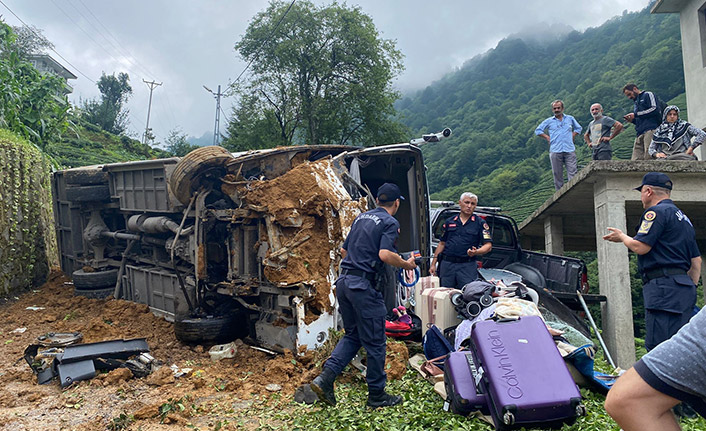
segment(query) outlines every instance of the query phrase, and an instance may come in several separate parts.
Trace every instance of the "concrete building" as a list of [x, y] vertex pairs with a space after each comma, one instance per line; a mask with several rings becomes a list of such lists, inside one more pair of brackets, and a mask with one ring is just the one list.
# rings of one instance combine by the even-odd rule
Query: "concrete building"
[[[683, 61], [689, 122], [700, 129], [706, 127], [706, 104], [702, 101], [706, 100], [706, 0], [657, 0], [650, 13], [679, 13], [681, 33]], [[705, 160], [706, 150], [701, 146], [694, 151], [700, 160]]]
[[63, 78], [65, 82], [66, 86], [65, 94], [69, 94], [73, 91], [73, 87], [68, 82], [69, 79], [77, 79], [77, 76], [63, 66], [47, 54], [33, 54], [28, 56], [28, 59], [37, 70], [42, 73], [55, 75]]

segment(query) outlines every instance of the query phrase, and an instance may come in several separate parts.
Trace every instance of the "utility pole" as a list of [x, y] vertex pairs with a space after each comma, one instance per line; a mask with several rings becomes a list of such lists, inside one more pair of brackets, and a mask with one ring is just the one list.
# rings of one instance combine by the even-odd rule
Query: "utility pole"
[[213, 95], [216, 100], [216, 111], [215, 115], [214, 136], [214, 145], [219, 145], [220, 137], [220, 113], [221, 109], [220, 104], [220, 98], [226, 94], [221, 93], [221, 85], [218, 85], [218, 90], [216, 94], [210, 89], [204, 85], [203, 88], [207, 91]]
[[150, 90], [148, 110], [146, 125], [145, 132], [143, 136], [143, 144], [145, 144], [150, 141], [155, 137], [151, 134], [151, 130], [149, 127], [150, 114], [151, 110], [152, 94], [155, 87], [163, 85], [154, 81], [147, 81], [143, 79], [143, 82], [147, 84]]

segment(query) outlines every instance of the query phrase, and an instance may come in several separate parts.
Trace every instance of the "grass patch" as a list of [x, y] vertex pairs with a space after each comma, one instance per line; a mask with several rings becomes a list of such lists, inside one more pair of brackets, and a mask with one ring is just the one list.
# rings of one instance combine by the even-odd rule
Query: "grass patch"
[[[405, 402], [400, 406], [375, 410], [366, 407], [367, 393], [367, 386], [356, 379], [344, 378], [337, 381], [336, 388], [337, 406], [333, 408], [323, 407], [317, 404], [310, 406], [293, 402], [291, 398], [279, 399], [272, 397], [258, 400], [246, 409], [239, 410], [231, 424], [249, 425], [248, 429], [271, 430], [309, 430], [314, 429], [318, 431], [359, 430], [422, 430], [426, 429], [445, 430], [491, 431], [495, 428], [479, 419], [463, 417], [443, 410], [443, 401], [433, 390], [432, 386], [410, 369], [400, 381], [389, 382], [387, 390], [391, 393], [402, 395]], [[603, 406], [604, 396], [582, 388], [587, 414], [571, 426], [565, 425], [562, 431], [592, 431], [619, 430], [618, 426], [605, 411]], [[683, 430], [706, 430], [706, 420], [700, 419], [681, 420]], [[597, 368], [610, 368], [600, 356], [597, 360]]]

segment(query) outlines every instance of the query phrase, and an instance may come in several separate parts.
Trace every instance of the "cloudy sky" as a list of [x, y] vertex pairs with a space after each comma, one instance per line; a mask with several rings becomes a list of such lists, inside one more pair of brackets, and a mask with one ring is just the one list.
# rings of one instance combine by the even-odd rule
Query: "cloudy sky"
[[[79, 78], [71, 82], [75, 91], [70, 97], [73, 102], [100, 96], [95, 83], [102, 73], [128, 72], [133, 90], [128, 106], [130, 113], [130, 132], [137, 137], [142, 135], [146, 124], [149, 90], [143, 80], [163, 83], [154, 90], [150, 124], [158, 141], [164, 141], [169, 131], [179, 128], [189, 135], [198, 137], [214, 130], [215, 100], [202, 86], [215, 90], [220, 84], [223, 89], [243, 71], [245, 64], [236, 55], [232, 45], [244, 34], [251, 17], [268, 6], [267, 0], [123, 0], [119, 1], [61, 0], [0, 0], [0, 14], [7, 24], [22, 25], [18, 19], [43, 30], [45, 36], [55, 44], [55, 51], [67, 61], [56, 58]], [[642, 10], [649, 0], [600, 0], [584, 1], [512, 0], [487, 1], [471, 0], [358, 0], [347, 3], [358, 6], [373, 19], [383, 38], [396, 40], [398, 49], [405, 55], [405, 70], [394, 85], [404, 92], [421, 88], [461, 65], [468, 59], [493, 47], [504, 37], [527, 29], [571, 27], [580, 31], [627, 11]], [[226, 115], [230, 115], [231, 100], [224, 98], [221, 106]], [[331, 1], [314, 0], [315, 4], [327, 4]], [[225, 117], [221, 115], [221, 124], [224, 131]]]

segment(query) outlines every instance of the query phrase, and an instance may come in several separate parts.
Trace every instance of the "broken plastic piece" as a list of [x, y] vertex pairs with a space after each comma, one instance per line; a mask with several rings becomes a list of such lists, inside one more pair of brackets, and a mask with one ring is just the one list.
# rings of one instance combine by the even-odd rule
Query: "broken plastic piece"
[[211, 348], [208, 352], [210, 356], [212, 361], [217, 361], [223, 359], [229, 358], [233, 358], [237, 352], [237, 348], [235, 342], [231, 342], [231, 343], [216, 345]]

